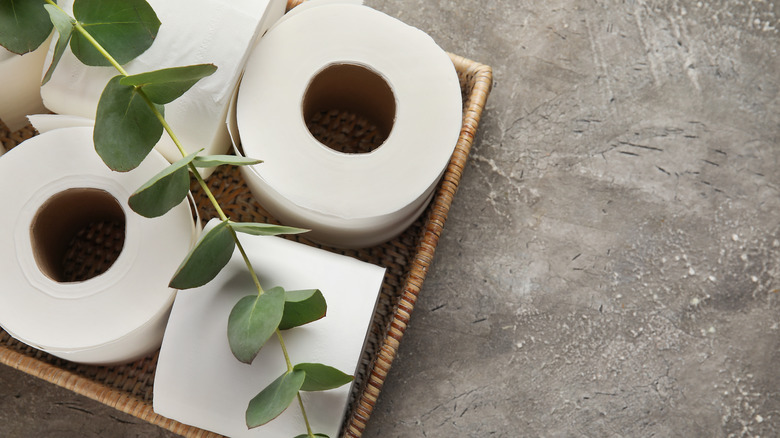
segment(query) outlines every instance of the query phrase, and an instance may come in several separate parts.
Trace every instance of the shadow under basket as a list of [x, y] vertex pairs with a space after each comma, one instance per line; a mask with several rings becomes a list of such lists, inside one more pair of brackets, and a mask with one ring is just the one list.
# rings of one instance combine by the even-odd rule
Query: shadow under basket
[[[295, 240], [387, 268], [378, 304], [368, 335], [368, 341], [362, 355], [341, 433], [345, 437], [360, 437], [373, 410], [398, 349], [428, 270], [464, 168], [492, 82], [491, 67], [450, 54], [459, 76], [463, 100], [463, 122], [458, 142], [445, 174], [437, 187], [434, 199], [420, 218], [401, 235], [389, 242], [368, 249], [344, 250], [324, 247], [299, 236], [290, 237]], [[215, 437], [219, 435], [188, 426], [155, 414], [152, 407], [153, 382], [158, 353], [129, 364], [108, 367], [80, 365], [60, 359], [21, 343], [0, 328], [0, 363], [45, 380], [187, 437]], [[206, 181], [225, 212], [236, 221], [278, 223], [252, 197], [237, 168], [223, 165]], [[352, 152], [361, 152], [375, 142], [375, 129], [353, 115], [332, 111], [315, 116], [310, 128], [322, 141]], [[93, 236], [112, 232], [114, 224], [92, 224], [74, 237], [64, 262], [66, 272], [73, 273], [73, 282], [96, 275], [113, 261], [104, 239], [98, 239], [103, 247], [95, 257], [74, 256], [87, 252], [83, 248], [95, 245]], [[0, 122], [0, 139], [7, 150], [35, 134], [34, 129], [29, 126], [12, 133]], [[203, 222], [217, 216], [208, 200], [194, 182], [191, 188]], [[118, 246], [121, 251], [121, 239], [115, 239]]]

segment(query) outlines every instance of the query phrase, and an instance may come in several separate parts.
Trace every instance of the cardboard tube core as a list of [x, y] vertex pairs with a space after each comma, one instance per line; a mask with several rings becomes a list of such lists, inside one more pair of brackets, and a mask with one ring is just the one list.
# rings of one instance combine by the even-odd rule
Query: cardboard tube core
[[[43, 203], [35, 214], [30, 229], [33, 252], [37, 264], [41, 272], [52, 280], [62, 283], [66, 282], [83, 281], [101, 274], [110, 268], [120, 253], [124, 243], [125, 225], [125, 214], [120, 204], [115, 197], [103, 190], [91, 188], [72, 188], [56, 194]], [[77, 259], [82, 257], [93, 261], [98, 258], [101, 266], [97, 271], [93, 269], [85, 275], [73, 277], [71, 266], [81, 264]], [[108, 224], [122, 236], [118, 239], [101, 234], [102, 224]], [[93, 264], [88, 261], [82, 264]]]
[[[303, 117], [310, 132], [324, 145], [341, 152], [352, 153], [364, 153], [376, 149], [388, 138], [395, 122], [396, 110], [396, 100], [392, 88], [382, 76], [365, 66], [353, 64], [333, 64], [326, 67], [313, 77], [306, 90], [302, 104]], [[319, 114], [329, 112], [334, 110], [345, 111], [366, 119], [375, 126], [381, 138], [378, 145], [366, 150], [351, 151], [336, 147], [329, 141], [323, 141], [310, 127], [313, 119]]]

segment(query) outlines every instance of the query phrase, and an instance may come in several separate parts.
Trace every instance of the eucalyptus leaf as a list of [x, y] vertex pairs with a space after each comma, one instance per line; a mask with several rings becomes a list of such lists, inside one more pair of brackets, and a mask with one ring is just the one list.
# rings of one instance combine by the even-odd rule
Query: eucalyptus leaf
[[[76, 19], [83, 28], [120, 64], [125, 64], [147, 50], [153, 43], [160, 26], [160, 21], [151, 6], [144, 0], [76, 0], [73, 6], [73, 12]], [[113, 65], [79, 32], [75, 32], [70, 44], [73, 53], [82, 63], [92, 66], [109, 66]]]
[[263, 223], [235, 222], [229, 222], [234, 231], [257, 236], [271, 236], [283, 234], [297, 234], [306, 232], [309, 230], [298, 228]]
[[51, 20], [59, 34], [55, 49], [50, 66], [42, 80], [42, 84], [46, 84], [50, 80], [53, 73], [69, 43], [75, 23], [75, 21], [63, 11], [59, 8], [50, 4], [45, 4], [44, 6], [49, 15]]
[[232, 155], [212, 155], [208, 156], [199, 156], [195, 159], [194, 164], [196, 167], [203, 168], [213, 167], [221, 165], [236, 165], [234, 166], [252, 165], [262, 163], [262, 160]]
[[142, 87], [149, 99], [158, 104], [166, 104], [173, 101], [182, 95], [201, 79], [214, 73], [218, 68], [212, 64], [199, 64], [189, 66], [169, 68], [142, 73], [125, 77], [120, 81], [124, 85], [128, 85], [138, 87]]
[[[120, 83], [122, 76], [118, 75], [111, 79], [102, 92], [97, 108], [93, 138], [97, 152], [109, 168], [118, 171], [129, 171], [138, 166], [153, 148], [162, 135], [163, 127], [137, 90], [131, 86], [125, 86]], [[162, 114], [163, 107], [157, 107]]]
[[306, 376], [305, 381], [299, 390], [306, 391], [323, 391], [337, 388], [349, 383], [355, 378], [346, 374], [335, 368], [326, 365], [315, 363], [302, 363], [295, 365], [294, 370], [299, 371], [304, 371]]
[[128, 204], [136, 213], [149, 218], [161, 216], [182, 202], [189, 192], [190, 183], [187, 165], [194, 160], [197, 153], [193, 153], [175, 162], [159, 173], [138, 189], [129, 197]]
[[276, 287], [266, 291], [261, 295], [252, 295], [242, 298], [234, 307], [229, 315], [227, 332], [230, 348], [236, 358], [243, 363], [251, 364], [262, 347], [275, 332], [282, 317], [284, 306], [285, 294], [283, 288]]
[[272, 420], [286, 410], [296, 397], [305, 379], [305, 372], [301, 371], [292, 371], [281, 376], [264, 389], [250, 401], [246, 413], [246, 423], [249, 428], [253, 428], [264, 425]]
[[53, 25], [42, 1], [22, 0], [0, 0], [0, 44], [8, 50], [17, 54], [22, 54], [30, 52], [38, 48], [48, 37], [52, 31]]
[[282, 319], [279, 325], [279, 330], [285, 330], [306, 324], [321, 319], [326, 315], [327, 307], [326, 301], [320, 290], [312, 289], [314, 290], [306, 290], [288, 291], [285, 296], [284, 311]]
[[178, 289], [187, 289], [201, 286], [211, 281], [228, 262], [232, 255], [235, 245], [232, 234], [226, 222], [221, 222], [203, 235], [181, 264], [170, 283], [170, 287]]

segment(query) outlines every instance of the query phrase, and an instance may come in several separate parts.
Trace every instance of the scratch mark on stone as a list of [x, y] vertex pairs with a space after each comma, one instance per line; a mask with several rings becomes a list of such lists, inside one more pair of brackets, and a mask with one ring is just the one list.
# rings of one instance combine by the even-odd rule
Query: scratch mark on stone
[[434, 407], [421, 415], [421, 418], [425, 418], [431, 415], [435, 411], [452, 402], [456, 402], [457, 406], [457, 400], [467, 396], [483, 388], [476, 388], [471, 390], [461, 393], [452, 397], [445, 402], [439, 404]]
[[110, 415], [110, 418], [120, 423], [127, 424], [136, 424], [136, 423], [119, 418], [113, 415]]
[[706, 163], [716, 167], [720, 167], [721, 166], [717, 163], [704, 159], [700, 161], [702, 161]]
[[82, 407], [70, 404], [64, 403], [56, 403], [59, 405], [72, 410], [84, 413], [91, 415], [95, 414], [91, 411]]
[[640, 155], [636, 153], [625, 151], [617, 151], [620, 153], [626, 155], [632, 156], [639, 157]]
[[566, 40], [566, 36], [563, 35], [558, 32], [553, 28], [550, 26], [548, 26], [548, 30], [549, 30], [554, 34], [563, 40]]
[[657, 169], [662, 172], [669, 176], [671, 176], [670, 172], [669, 172], [663, 168], [659, 166], [656, 166]]
[[619, 141], [620, 144], [625, 145], [632, 147], [638, 148], [655, 151], [661, 152], [665, 151], [663, 149], [651, 146], [638, 144], [633, 143], [625, 141]]

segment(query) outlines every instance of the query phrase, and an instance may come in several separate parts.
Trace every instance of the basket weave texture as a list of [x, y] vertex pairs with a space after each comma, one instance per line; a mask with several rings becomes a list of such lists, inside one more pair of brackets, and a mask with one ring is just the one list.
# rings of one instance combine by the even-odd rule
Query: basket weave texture
[[[376, 312], [371, 325], [366, 348], [362, 356], [342, 430], [342, 437], [360, 438], [373, 410], [400, 344], [430, 265], [450, 207], [457, 189], [492, 83], [491, 67], [454, 55], [450, 55], [459, 75], [463, 100], [463, 122], [458, 143], [432, 202], [421, 217], [401, 235], [389, 242], [371, 248], [356, 250], [340, 250], [319, 245], [299, 236], [290, 237], [306, 244], [349, 256], [387, 268]], [[80, 365], [60, 359], [21, 343], [0, 328], [0, 362], [187, 437], [215, 437], [219, 435], [188, 426], [155, 414], [151, 406], [157, 353], [129, 364], [109, 367]], [[229, 218], [238, 221], [278, 223], [252, 197], [237, 168], [223, 165], [206, 181]], [[334, 110], [317, 116], [310, 123], [310, 128], [323, 142], [345, 151], [358, 152], [368, 143], [376, 142], [374, 128], [359, 116]], [[66, 256], [64, 263], [77, 281], [80, 275], [92, 276], [105, 267], [101, 265], [112, 261], [104, 242], [96, 257], [75, 257], [91, 245], [96, 236], [116, 234], [112, 223], [87, 226], [72, 242], [73, 256]], [[0, 139], [7, 150], [35, 134], [34, 129], [29, 126], [12, 133], [0, 122]], [[217, 214], [196, 183], [192, 183], [192, 189], [203, 223]], [[121, 249], [121, 239], [116, 239], [117, 244], [115, 257]], [[290, 1], [290, 8], [298, 2]]]

